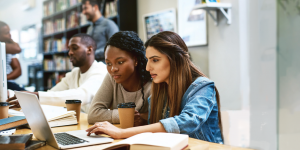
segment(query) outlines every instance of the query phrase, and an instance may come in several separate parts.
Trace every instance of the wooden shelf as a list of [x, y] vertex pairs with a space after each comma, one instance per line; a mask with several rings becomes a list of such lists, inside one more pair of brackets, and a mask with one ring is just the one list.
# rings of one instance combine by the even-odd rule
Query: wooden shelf
[[[232, 6], [231, 3], [209, 3], [205, 4], [199, 4], [194, 6], [193, 10], [202, 9], [206, 10], [207, 12], [212, 18], [215, 22], [215, 25], [218, 25], [218, 21], [217, 10], [220, 10], [224, 16], [225, 16], [227, 20], [227, 24], [231, 24], [232, 20], [231, 14], [231, 10]], [[211, 12], [210, 12], [211, 10], [216, 12], [214, 16]], [[227, 11], [227, 12], [225, 11], [226, 9]]]

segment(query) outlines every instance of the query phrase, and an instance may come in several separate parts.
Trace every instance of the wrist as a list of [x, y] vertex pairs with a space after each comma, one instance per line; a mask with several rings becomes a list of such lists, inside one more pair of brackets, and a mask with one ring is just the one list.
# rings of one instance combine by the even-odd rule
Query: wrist
[[127, 138], [126, 135], [126, 129], [120, 129], [120, 138], [119, 136], [120, 139]]

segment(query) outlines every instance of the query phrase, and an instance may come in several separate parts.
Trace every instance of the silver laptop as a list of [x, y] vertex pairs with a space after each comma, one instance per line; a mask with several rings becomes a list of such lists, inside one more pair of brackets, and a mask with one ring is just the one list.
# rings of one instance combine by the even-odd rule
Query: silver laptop
[[15, 93], [20, 105], [30, 127], [34, 135], [38, 140], [45, 141], [50, 145], [56, 148], [63, 149], [92, 145], [112, 142], [114, 140], [111, 138], [105, 137], [97, 135], [89, 136], [87, 136], [87, 132], [84, 130], [71, 131], [58, 133], [53, 134], [53, 133], [48, 123], [40, 104], [38, 99], [36, 95], [28, 93], [15, 91]]

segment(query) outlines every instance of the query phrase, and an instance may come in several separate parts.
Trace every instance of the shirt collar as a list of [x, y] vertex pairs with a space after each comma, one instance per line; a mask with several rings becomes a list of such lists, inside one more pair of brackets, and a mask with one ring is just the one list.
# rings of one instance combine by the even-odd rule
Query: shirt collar
[[100, 22], [105, 18], [102, 16], [94, 23], [92, 24], [100, 24]]

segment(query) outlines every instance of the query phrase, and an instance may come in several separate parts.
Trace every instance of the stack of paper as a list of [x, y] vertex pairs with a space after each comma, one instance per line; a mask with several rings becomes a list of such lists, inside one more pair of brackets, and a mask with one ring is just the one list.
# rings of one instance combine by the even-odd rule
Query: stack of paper
[[[41, 106], [48, 121], [50, 126], [53, 127], [63, 126], [77, 124], [76, 113], [75, 111], [66, 111], [68, 110], [62, 107], [53, 106], [45, 105], [41, 105]], [[20, 111], [12, 109], [9, 109], [9, 117], [16, 116], [24, 116], [24, 114], [21, 109]]]

